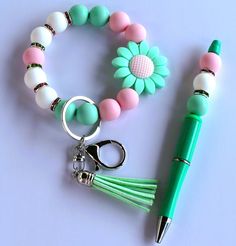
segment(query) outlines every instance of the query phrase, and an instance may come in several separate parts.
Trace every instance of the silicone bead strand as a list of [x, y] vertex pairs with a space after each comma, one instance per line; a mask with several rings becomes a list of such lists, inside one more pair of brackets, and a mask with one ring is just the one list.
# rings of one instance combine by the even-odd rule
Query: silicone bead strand
[[221, 43], [217, 40], [214, 40], [211, 45], [208, 51], [208, 53], [204, 54], [200, 59], [200, 67], [202, 71], [196, 76], [193, 82], [194, 91], [194, 95], [189, 98], [187, 104], [187, 106], [188, 112], [199, 116], [202, 116], [206, 114], [208, 110], [209, 98], [213, 93], [215, 89], [216, 85], [215, 73], [218, 72], [221, 66], [221, 59], [219, 55], [221, 47]]
[[158, 57], [159, 51], [157, 47], [149, 49], [148, 43], [144, 41], [146, 37], [146, 30], [141, 24], [131, 23], [129, 16], [124, 12], [121, 11], [115, 12], [110, 16], [109, 10], [105, 7], [100, 5], [94, 7], [89, 10], [85, 5], [78, 4], [71, 7], [68, 11], [62, 12], [57, 11], [50, 14], [47, 18], [44, 26], [39, 26], [33, 29], [30, 36], [31, 45], [23, 52], [23, 61], [27, 69], [24, 78], [26, 86], [35, 92], [35, 99], [39, 107], [52, 110], [58, 120], [65, 100], [61, 100], [54, 89], [49, 86], [46, 74], [42, 68], [45, 62], [44, 50], [51, 44], [54, 35], [64, 32], [70, 25], [79, 26], [89, 23], [96, 27], [102, 27], [108, 24], [111, 30], [117, 33], [123, 32], [126, 39], [129, 41], [128, 48], [120, 47], [117, 52], [120, 57], [113, 60], [112, 64], [118, 68], [115, 74], [115, 78], [124, 78], [123, 88], [117, 93], [116, 99], [109, 98], [102, 100], [98, 107], [86, 103], [76, 108], [75, 112], [70, 108], [67, 119], [71, 121], [74, 116], [80, 123], [89, 125], [96, 123], [99, 117], [104, 121], [114, 120], [118, 118], [122, 110], [127, 110], [135, 108], [139, 102], [139, 95], [144, 91], [150, 94], [154, 94], [156, 88], [162, 88], [165, 84], [163, 78], [168, 72], [165, 67], [166, 61], [166, 57]]

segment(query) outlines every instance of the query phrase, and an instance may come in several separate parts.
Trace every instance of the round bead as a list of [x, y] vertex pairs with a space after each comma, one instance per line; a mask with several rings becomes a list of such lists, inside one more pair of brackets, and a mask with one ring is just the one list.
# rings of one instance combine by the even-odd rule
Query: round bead
[[189, 112], [197, 115], [202, 116], [206, 114], [208, 110], [208, 98], [202, 95], [194, 95], [190, 97], [188, 101], [187, 106]]
[[202, 72], [196, 76], [193, 82], [194, 91], [195, 90], [202, 90], [206, 92], [210, 95], [214, 92], [216, 85], [216, 80], [214, 75], [210, 73], [206, 72]]
[[[76, 112], [76, 105], [73, 103], [71, 103], [67, 109], [66, 114], [66, 121], [69, 122], [73, 120]], [[66, 102], [65, 100], [61, 100], [56, 106], [54, 112], [54, 116], [55, 114], [56, 119], [61, 120], [61, 115], [63, 107]]]
[[86, 102], [79, 106], [76, 112], [76, 119], [82, 124], [87, 125], [91, 125], [95, 124], [98, 120], [99, 116], [97, 107], [93, 104], [89, 103]]
[[129, 41], [133, 41], [137, 43], [138, 43], [144, 40], [145, 38], [146, 40], [146, 29], [140, 24], [132, 24], [128, 26], [125, 31], [125, 38]]
[[99, 27], [103, 26], [108, 22], [109, 18], [109, 11], [106, 7], [102, 6], [95, 6], [95, 7], [91, 9], [89, 17], [90, 23], [95, 26]]
[[117, 119], [119, 117], [121, 110], [120, 106], [116, 100], [108, 98], [109, 99], [104, 99], [99, 105], [99, 110], [100, 116], [103, 121], [109, 121]]
[[86, 24], [86, 23], [88, 19], [89, 12], [86, 6], [81, 4], [76, 5], [72, 6], [70, 10], [69, 11], [70, 16], [72, 20], [72, 24], [76, 26], [80, 26]]
[[112, 31], [117, 32], [121, 32], [125, 31], [125, 30], [130, 24], [130, 19], [128, 15], [124, 12], [119, 11], [121, 12], [116, 12], [114, 13], [110, 16], [109, 25]]
[[28, 65], [34, 63], [43, 65], [45, 60], [45, 57], [43, 51], [38, 48], [34, 47], [30, 47], [26, 49], [23, 54], [23, 61], [25, 65]]
[[201, 69], [206, 69], [212, 71], [213, 73], [217, 73], [219, 70], [221, 66], [221, 60], [220, 56], [217, 55], [217, 54], [210, 52], [205, 54], [201, 57], [200, 61], [200, 65]]
[[135, 108], [138, 105], [139, 101], [139, 97], [136, 91], [132, 89], [128, 88], [127, 88], [120, 90], [118, 94], [117, 95], [117, 100], [120, 105], [121, 109], [123, 110], [127, 110]]
[[29, 69], [28, 69], [25, 74], [24, 79], [26, 86], [31, 89], [34, 89], [38, 84], [43, 83], [47, 81], [47, 77], [45, 72], [39, 67], [34, 67]]
[[50, 30], [48, 28], [40, 26], [41, 27], [36, 27], [31, 33], [31, 41], [32, 43], [35, 42], [40, 44], [44, 46], [45, 47], [49, 46], [52, 40], [52, 34]]
[[43, 86], [36, 92], [35, 97], [36, 102], [40, 108], [46, 109], [50, 108], [53, 101], [58, 97], [56, 91], [52, 88], [48, 86]]
[[68, 26], [68, 22], [64, 13], [60, 12], [55, 12], [51, 13], [47, 18], [46, 23], [47, 24], [53, 28], [53, 29], [56, 33], [60, 33], [66, 30], [67, 26]]

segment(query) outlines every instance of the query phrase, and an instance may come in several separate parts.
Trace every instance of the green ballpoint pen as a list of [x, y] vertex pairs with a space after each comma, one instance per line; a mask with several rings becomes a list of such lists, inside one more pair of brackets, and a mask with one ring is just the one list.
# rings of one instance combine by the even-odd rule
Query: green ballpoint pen
[[201, 57], [200, 62], [201, 71], [195, 78], [193, 83], [194, 93], [189, 99], [187, 104], [188, 114], [185, 116], [180, 134], [172, 164], [167, 190], [162, 204], [161, 205], [160, 214], [157, 226], [156, 242], [160, 244], [164, 236], [171, 223], [174, 213], [181, 188], [191, 162], [202, 124], [201, 116], [207, 113], [208, 105], [208, 99], [214, 89], [215, 83], [215, 74], [219, 69], [221, 65], [220, 53], [221, 49], [221, 42], [215, 39], [210, 46], [207, 53]]

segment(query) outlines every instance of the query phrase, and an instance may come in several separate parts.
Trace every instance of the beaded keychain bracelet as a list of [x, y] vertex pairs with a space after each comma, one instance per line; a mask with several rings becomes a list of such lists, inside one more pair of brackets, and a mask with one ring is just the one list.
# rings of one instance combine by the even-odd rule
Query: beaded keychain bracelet
[[[23, 61], [27, 68], [24, 79], [26, 86], [35, 91], [35, 99], [38, 106], [44, 109], [51, 109], [54, 113], [57, 119], [61, 119], [64, 130], [74, 139], [77, 141], [73, 154], [73, 176], [78, 182], [95, 188], [134, 206], [141, 208], [148, 211], [154, 200], [158, 181], [151, 179], [120, 178], [100, 175], [85, 169], [85, 160], [86, 156], [90, 157], [95, 163], [96, 170], [101, 168], [110, 170], [122, 166], [124, 162], [126, 154], [124, 146], [115, 140], [107, 140], [94, 144], [86, 145], [85, 141], [89, 140], [96, 136], [100, 131], [101, 121], [110, 121], [118, 118], [121, 111], [135, 108], [139, 102], [139, 95], [143, 93], [150, 94], [154, 94], [156, 90], [165, 86], [165, 82], [164, 78], [169, 74], [166, 57], [160, 55], [157, 47], [150, 47], [146, 41], [146, 30], [141, 24], [131, 24], [129, 17], [125, 12], [115, 12], [110, 16], [107, 8], [103, 6], [96, 6], [89, 11], [85, 5], [74, 5], [68, 12], [54, 12], [49, 15], [44, 26], [36, 27], [31, 34], [31, 46], [24, 51], [23, 56]], [[66, 30], [69, 25], [80, 26], [85, 24], [90, 23], [96, 27], [103, 27], [108, 23], [111, 30], [117, 33], [122, 33], [128, 42], [126, 47], [118, 47], [117, 52], [118, 56], [112, 60], [112, 65], [117, 69], [114, 74], [114, 78], [123, 79], [122, 88], [118, 93], [115, 99], [110, 98], [102, 100], [97, 106], [91, 99], [83, 96], [79, 96], [73, 97], [69, 100], [62, 100], [57, 94], [55, 90], [48, 85], [47, 78], [43, 68], [45, 58], [44, 55], [45, 48], [50, 45], [53, 36]], [[122, 153], [121, 160], [115, 165], [110, 165], [103, 163], [100, 159], [100, 148], [108, 144], [113, 144], [119, 147]], [[92, 125], [95, 127], [89, 135], [81, 136], [74, 134], [66, 123], [74, 119], [85, 125]], [[74, 101], [84, 101], [81, 105], [77, 107]]]

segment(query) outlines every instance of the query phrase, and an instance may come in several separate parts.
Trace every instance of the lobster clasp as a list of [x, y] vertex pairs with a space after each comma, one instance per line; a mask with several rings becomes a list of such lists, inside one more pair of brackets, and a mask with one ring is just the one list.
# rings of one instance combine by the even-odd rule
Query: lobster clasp
[[[126, 151], [123, 145], [120, 143], [114, 140], [105, 140], [100, 142], [86, 146], [85, 149], [86, 154], [95, 162], [96, 166], [96, 170], [98, 170], [100, 168], [110, 170], [115, 169], [123, 165], [124, 162], [126, 157]], [[111, 144], [116, 146], [120, 149], [121, 155], [119, 162], [113, 165], [110, 165], [105, 163], [101, 161], [100, 156], [100, 149], [104, 146], [109, 144]]]

